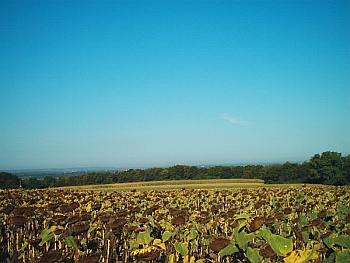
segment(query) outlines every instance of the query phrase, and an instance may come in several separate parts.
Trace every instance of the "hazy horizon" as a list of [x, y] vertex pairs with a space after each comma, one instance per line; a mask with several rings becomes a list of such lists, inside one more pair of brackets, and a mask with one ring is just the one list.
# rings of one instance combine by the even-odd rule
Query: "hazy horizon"
[[210, 164], [301, 161], [310, 159], [314, 154], [331, 151], [350, 154], [350, 108], [349, 73], [350, 1], [309, 1], [2, 1], [0, 7], [0, 170], [78, 167], [155, 167], [179, 164]]
[[[156, 166], [144, 166], [122, 167], [105, 166], [89, 167], [90, 166], [84, 167], [57, 167], [35, 168], [8, 169], [0, 170], [0, 172], [39, 172], [44, 172], [53, 171], [51, 172], [60, 171], [58, 172], [67, 171], [76, 171], [81, 172], [85, 170], [89, 172], [94, 171], [109, 171], [120, 170], [139, 169], [143, 170], [153, 168], [166, 168], [178, 165], [191, 166], [201, 167], [222, 166], [237, 166], [260, 165], [265, 165], [284, 164], [285, 162], [278, 161], [280, 162], [258, 162], [236, 163], [213, 163], [193, 164], [181, 163], [168, 165]], [[290, 161], [292, 163], [301, 163], [305, 161], [310, 161], [308, 160], [304, 160], [302, 161]]]
[[[22, 168], [2, 169], [2, 171], [0, 167], [0, 172], [5, 171], [5, 172], [22, 171], [38, 171], [71, 170], [75, 170], [79, 171], [86, 170], [90, 171], [94, 170], [98, 171], [107, 170], [113, 170], [136, 169], [161, 168], [165, 168], [177, 165], [194, 166], [200, 167], [202, 166], [206, 167], [213, 166], [236, 166], [259, 165], [264, 165], [283, 164], [287, 162], [294, 163], [299, 163], [308, 162], [314, 155], [309, 158], [304, 160], [298, 159], [288, 159], [271, 161], [254, 161], [242, 162], [220, 163], [171, 163], [160, 165], [152, 165], [152, 164], [145, 166], [73, 166], [51, 167], [37, 167], [25, 168], [27, 167]], [[349, 154], [343, 154], [341, 153], [343, 157], [347, 156]], [[317, 153], [321, 155], [323, 153]]]

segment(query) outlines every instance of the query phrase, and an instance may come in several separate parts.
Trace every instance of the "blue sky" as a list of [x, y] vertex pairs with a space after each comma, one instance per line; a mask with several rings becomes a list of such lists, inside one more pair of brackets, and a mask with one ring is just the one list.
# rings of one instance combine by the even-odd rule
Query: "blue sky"
[[1, 1], [0, 9], [0, 169], [42, 168], [91, 166], [134, 167], [170, 166], [176, 164], [213, 164], [303, 161], [309, 160], [314, 154], [326, 151], [336, 151], [345, 155], [350, 153], [349, 36], [349, 1]]

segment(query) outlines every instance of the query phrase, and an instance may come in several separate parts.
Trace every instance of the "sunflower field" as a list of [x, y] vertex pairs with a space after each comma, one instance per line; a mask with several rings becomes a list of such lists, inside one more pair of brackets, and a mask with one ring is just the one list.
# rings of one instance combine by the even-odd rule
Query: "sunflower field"
[[291, 186], [290, 187], [213, 189], [189, 189], [149, 191], [112, 191], [108, 192], [61, 189], [27, 190], [21, 189], [0, 191], [0, 262], [38, 262], [42, 263], [59, 262], [111, 263], [120, 262], [162, 262], [166, 263], [243, 262], [350, 262], [350, 186]]

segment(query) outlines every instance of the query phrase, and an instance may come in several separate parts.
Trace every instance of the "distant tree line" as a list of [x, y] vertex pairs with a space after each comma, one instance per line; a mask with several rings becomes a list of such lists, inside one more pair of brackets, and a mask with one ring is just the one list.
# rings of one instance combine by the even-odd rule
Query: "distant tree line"
[[258, 179], [263, 179], [267, 184], [275, 183], [279, 184], [288, 183], [307, 183], [337, 185], [343, 185], [350, 184], [350, 155], [343, 157], [340, 153], [327, 151], [321, 154], [315, 154], [309, 161], [300, 164], [287, 162], [283, 164], [261, 165], [231, 166], [222, 166], [202, 167], [182, 165], [177, 165], [166, 168], [132, 169], [121, 171], [92, 172], [80, 175], [70, 176], [64, 176], [57, 178], [50, 176], [46, 176], [41, 179], [33, 177], [25, 179], [21, 181], [17, 176], [10, 173], [2, 172], [0, 175], [0, 188], [17, 188], [21, 186], [29, 189], [68, 186], [133, 182], [152, 181], [175, 180], [227, 179], [235, 178]]

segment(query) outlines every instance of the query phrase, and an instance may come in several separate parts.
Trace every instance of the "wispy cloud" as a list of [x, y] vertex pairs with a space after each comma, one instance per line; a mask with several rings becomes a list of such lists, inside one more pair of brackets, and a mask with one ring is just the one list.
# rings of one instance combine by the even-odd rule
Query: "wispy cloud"
[[235, 124], [241, 124], [244, 123], [240, 120], [227, 114], [220, 114], [220, 118], [221, 118]]

